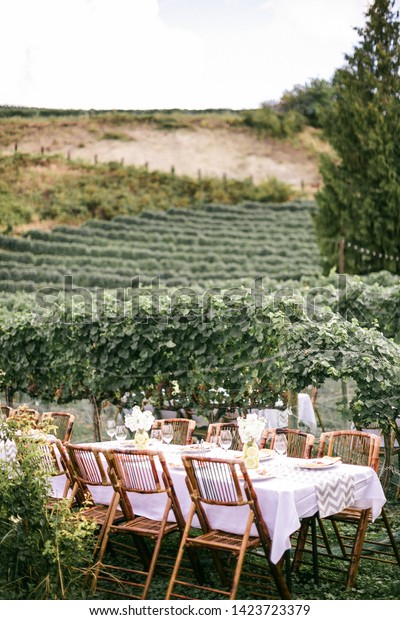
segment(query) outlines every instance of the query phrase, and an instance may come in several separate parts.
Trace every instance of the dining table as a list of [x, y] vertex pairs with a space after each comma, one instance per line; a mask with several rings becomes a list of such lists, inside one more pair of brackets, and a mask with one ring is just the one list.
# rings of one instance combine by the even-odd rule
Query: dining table
[[[248, 469], [249, 476], [258, 499], [259, 505], [271, 539], [271, 561], [276, 564], [291, 547], [291, 536], [299, 529], [301, 519], [318, 513], [322, 518], [351, 506], [363, 509], [371, 508], [372, 521], [379, 516], [386, 499], [379, 477], [373, 469], [365, 466], [344, 464], [338, 459], [302, 459], [280, 456], [270, 450], [260, 451], [260, 465], [255, 469]], [[186, 475], [181, 456], [187, 454], [230, 459], [241, 459], [242, 452], [212, 447], [206, 444], [193, 444], [186, 446], [160, 444], [152, 445], [150, 449], [163, 452], [184, 518], [188, 516], [191, 501], [186, 482]], [[206, 508], [212, 528], [220, 529], [236, 534], [243, 534], [249, 507], [222, 507], [213, 505]], [[150, 499], [145, 494], [129, 493], [135, 513], [154, 519], [159, 519], [163, 512], [165, 502], [164, 493]], [[134, 449], [132, 441], [112, 441], [80, 444], [95, 448], [102, 453], [117, 448], [121, 450]], [[109, 504], [114, 491], [111, 486], [94, 486], [89, 488], [95, 502]], [[62, 477], [58, 476], [51, 480], [53, 495], [60, 497], [64, 489]]]

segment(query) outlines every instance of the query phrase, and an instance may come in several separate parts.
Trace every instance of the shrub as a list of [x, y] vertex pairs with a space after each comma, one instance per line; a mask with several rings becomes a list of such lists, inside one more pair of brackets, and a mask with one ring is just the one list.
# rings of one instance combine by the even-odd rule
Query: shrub
[[90, 563], [94, 542], [94, 524], [84, 519], [79, 511], [72, 512], [66, 500], [61, 502], [51, 512], [46, 508], [49, 485], [46, 472], [41, 469], [38, 444], [32, 441], [18, 438], [13, 429], [3, 424], [0, 430], [0, 437], [4, 442], [6, 438], [17, 441], [18, 458], [11, 462], [0, 461], [0, 597], [4, 599], [39, 599], [82, 598], [82, 572]]

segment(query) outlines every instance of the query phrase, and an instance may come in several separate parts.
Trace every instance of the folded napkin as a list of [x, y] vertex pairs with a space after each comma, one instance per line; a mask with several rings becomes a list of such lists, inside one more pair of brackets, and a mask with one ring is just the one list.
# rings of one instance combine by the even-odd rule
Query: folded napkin
[[326, 475], [320, 480], [316, 482], [315, 487], [319, 513], [322, 518], [332, 515], [354, 504], [354, 495], [355, 485], [353, 476], [339, 472], [336, 474]]

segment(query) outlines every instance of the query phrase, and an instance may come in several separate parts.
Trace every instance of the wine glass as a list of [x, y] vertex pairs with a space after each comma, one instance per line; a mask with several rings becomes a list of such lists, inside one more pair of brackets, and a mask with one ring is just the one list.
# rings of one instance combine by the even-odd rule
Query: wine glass
[[230, 430], [226, 429], [227, 430], [222, 430], [220, 434], [220, 441], [221, 447], [225, 450], [225, 454], [227, 451], [230, 447], [232, 443], [232, 434]]
[[215, 434], [210, 437], [209, 442], [211, 444], [210, 446], [212, 450], [216, 450], [220, 448], [221, 447], [220, 436]]
[[168, 444], [170, 444], [173, 438], [173, 428], [171, 424], [164, 424], [162, 428], [162, 437], [164, 442]]
[[116, 439], [121, 442], [125, 440], [127, 435], [127, 428], [123, 425], [117, 425], [116, 428]]
[[116, 424], [115, 420], [107, 420], [107, 426], [106, 431], [111, 440], [115, 437], [116, 433]]
[[285, 434], [283, 433], [278, 433], [276, 436], [274, 444], [274, 449], [277, 454], [281, 456], [287, 456], [287, 438]]
[[162, 445], [163, 437], [161, 429], [155, 429], [151, 431], [151, 440], [154, 447], [158, 448]]

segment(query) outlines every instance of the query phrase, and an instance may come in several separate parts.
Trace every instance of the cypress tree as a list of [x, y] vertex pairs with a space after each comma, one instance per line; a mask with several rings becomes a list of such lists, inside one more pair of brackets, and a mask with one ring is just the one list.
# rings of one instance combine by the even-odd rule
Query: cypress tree
[[338, 243], [341, 238], [345, 238], [345, 270], [350, 273], [364, 273], [384, 269], [400, 273], [400, 261], [395, 259], [400, 255], [400, 34], [399, 12], [394, 10], [394, 0], [375, 0], [366, 14], [367, 19], [364, 27], [357, 30], [361, 40], [351, 55], [345, 55], [346, 65], [336, 72], [333, 79], [334, 91], [334, 103], [327, 113], [324, 124], [324, 132], [336, 154], [321, 157], [320, 171], [325, 183], [316, 196], [318, 206], [316, 224], [321, 251], [330, 267], [338, 265]]

